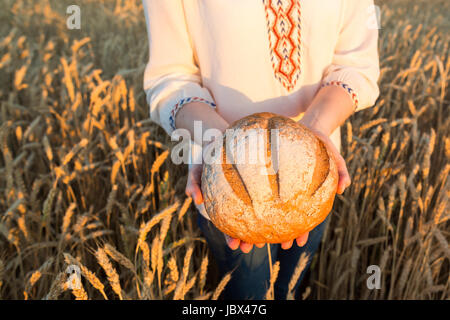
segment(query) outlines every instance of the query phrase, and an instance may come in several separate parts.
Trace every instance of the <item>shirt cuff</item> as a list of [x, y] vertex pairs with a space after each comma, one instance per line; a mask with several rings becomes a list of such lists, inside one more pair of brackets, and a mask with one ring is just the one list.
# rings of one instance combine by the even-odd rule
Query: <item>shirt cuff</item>
[[353, 102], [354, 109], [355, 111], [358, 107], [359, 103], [359, 99], [357, 94], [353, 88], [349, 85], [341, 81], [327, 81], [323, 83], [321, 87], [332, 86], [338, 86], [342, 88], [348, 93], [351, 98]]
[[176, 130], [175, 123], [175, 117], [178, 111], [186, 104], [192, 102], [200, 102], [205, 103], [209, 105], [214, 108], [217, 107], [215, 103], [206, 99], [199, 97], [195, 96], [193, 97], [189, 97], [181, 99], [178, 103], [174, 105], [170, 113], [169, 122], [172, 130]]

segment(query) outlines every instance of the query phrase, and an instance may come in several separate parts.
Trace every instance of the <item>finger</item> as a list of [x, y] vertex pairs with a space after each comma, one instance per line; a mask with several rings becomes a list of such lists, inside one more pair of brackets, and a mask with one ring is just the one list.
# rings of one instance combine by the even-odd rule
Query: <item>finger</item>
[[241, 241], [240, 246], [241, 251], [245, 253], [249, 253], [252, 249], [253, 248], [253, 244], [248, 243], [244, 242]]
[[186, 188], [186, 195], [191, 196], [196, 204], [198, 205], [202, 203], [203, 203], [203, 198], [201, 190], [198, 184], [193, 183], [189, 183], [187, 187]]
[[350, 183], [344, 181], [340, 181], [338, 186], [337, 193], [341, 195], [343, 194], [345, 190], [349, 187]]
[[286, 250], [291, 248], [293, 243], [293, 240], [292, 240], [290, 241], [289, 241], [281, 243], [281, 245], [282, 249]]
[[299, 247], [303, 247], [306, 243], [307, 242], [309, 233], [306, 233], [300, 236], [296, 239], [297, 244]]
[[239, 247], [240, 243], [240, 240], [238, 239], [232, 238], [229, 236], [225, 234], [224, 234], [227, 244], [230, 248], [230, 249], [235, 250]]
[[337, 155], [336, 158], [336, 162], [338, 171], [339, 179], [337, 192], [338, 194], [342, 194], [345, 190], [351, 183], [351, 180], [345, 161], [341, 155]]
[[265, 243], [259, 243], [255, 244], [256, 247], [261, 248], [265, 246]]
[[201, 165], [197, 165], [190, 170], [190, 174], [192, 178], [193, 181], [198, 184], [200, 183], [202, 174], [202, 167]]
[[319, 133], [319, 137], [323, 138], [321, 139], [327, 146], [330, 149], [338, 170], [338, 174], [339, 178], [337, 190], [336, 192], [341, 195], [344, 191], [351, 183], [350, 175], [349, 175], [345, 160], [344, 159], [337, 148], [335, 146], [328, 137], [322, 137]]
[[351, 179], [346, 168], [341, 168], [339, 171], [338, 169], [339, 175], [338, 189], [337, 192], [338, 194], [342, 194], [345, 190], [346, 188], [350, 186], [351, 182]]

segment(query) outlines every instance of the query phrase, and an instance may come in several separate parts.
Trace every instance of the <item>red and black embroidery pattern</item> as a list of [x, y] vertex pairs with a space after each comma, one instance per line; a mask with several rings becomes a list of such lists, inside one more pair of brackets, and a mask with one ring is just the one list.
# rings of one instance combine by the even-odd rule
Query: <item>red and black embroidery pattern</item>
[[352, 99], [354, 104], [354, 108], [355, 110], [358, 108], [359, 102], [358, 96], [356, 92], [347, 84], [340, 81], [331, 81], [323, 83], [322, 84], [321, 88], [328, 86], [339, 86], [345, 89]]
[[275, 76], [287, 90], [292, 90], [300, 76], [301, 70], [301, 9], [299, 0], [263, 0], [266, 16], [268, 33], [270, 46], [271, 60]]
[[189, 97], [181, 99], [173, 108], [172, 108], [169, 119], [170, 125], [173, 130], [175, 130], [176, 129], [175, 124], [175, 118], [176, 114], [181, 108], [181, 107], [190, 102], [202, 102], [207, 104], [214, 108], [216, 107], [216, 104], [203, 98], [197, 97]]

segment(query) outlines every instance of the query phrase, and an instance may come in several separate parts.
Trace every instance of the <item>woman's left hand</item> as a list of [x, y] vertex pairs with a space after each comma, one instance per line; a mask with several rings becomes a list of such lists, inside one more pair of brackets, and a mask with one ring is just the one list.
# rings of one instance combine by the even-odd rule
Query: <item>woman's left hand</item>
[[[346, 163], [336, 147], [328, 136], [324, 134], [320, 131], [305, 122], [303, 124], [301, 120], [299, 122], [309, 128], [329, 149], [331, 151], [336, 163], [338, 171], [339, 177], [337, 192], [338, 194], [342, 194], [347, 187], [351, 184], [351, 179], [347, 169]], [[304, 246], [306, 244], [308, 237], [308, 233], [306, 233], [301, 236], [295, 239], [295, 240], [300, 247]], [[294, 240], [282, 243], [281, 246], [284, 250], [291, 248]]]
[[351, 183], [351, 179], [344, 159], [334, 144], [328, 136], [317, 129], [313, 126], [309, 125], [306, 121], [302, 121], [302, 119], [298, 122], [311, 130], [329, 149], [331, 151], [337, 166], [339, 178], [337, 192], [338, 194], [342, 194], [345, 190]]

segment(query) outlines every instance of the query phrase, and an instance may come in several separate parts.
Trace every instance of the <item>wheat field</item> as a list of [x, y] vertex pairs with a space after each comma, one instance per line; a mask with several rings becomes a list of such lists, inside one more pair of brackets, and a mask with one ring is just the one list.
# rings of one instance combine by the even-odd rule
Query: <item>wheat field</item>
[[[64, 0], [15, 1], [0, 0], [0, 183], [0, 299], [218, 299], [232, 274], [220, 280], [205, 241], [195, 223], [194, 207], [184, 193], [187, 167], [172, 165], [169, 155], [172, 144], [163, 131], [148, 119], [148, 110], [142, 88], [142, 77], [148, 54], [145, 21], [140, 0], [77, 0], [82, 10], [82, 30], [68, 30], [66, 8], [71, 2]], [[300, 290], [303, 299], [450, 299], [449, 203], [450, 189], [449, 45], [450, 35], [450, 2], [443, 0], [413, 1], [380, 1], [382, 24], [379, 43], [381, 62], [380, 97], [375, 106], [354, 115], [342, 127], [343, 151], [352, 179], [352, 185], [343, 196], [338, 195], [320, 249]], [[381, 288], [370, 291], [366, 285], [369, 265], [379, 265], [381, 272]], [[75, 266], [82, 272], [79, 285], [71, 287], [68, 266]], [[267, 299], [274, 298], [269, 289]], [[299, 272], [305, 261], [299, 261]]]

